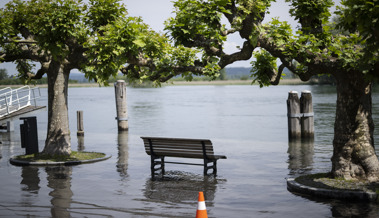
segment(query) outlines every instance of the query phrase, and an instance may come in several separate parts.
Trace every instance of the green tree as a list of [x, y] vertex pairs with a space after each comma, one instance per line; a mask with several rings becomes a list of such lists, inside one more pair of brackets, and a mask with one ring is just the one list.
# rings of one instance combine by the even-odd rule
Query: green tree
[[9, 76], [6, 69], [0, 69], [0, 80], [8, 79], [9, 77]]
[[227, 80], [228, 78], [227, 79], [227, 74], [225, 68], [224, 68], [220, 70], [219, 75], [217, 79], [220, 80]]
[[[289, 13], [301, 24], [295, 35], [289, 24], [276, 18], [267, 24], [262, 23], [272, 1], [268, 0], [177, 0], [175, 4], [175, 17], [170, 19], [166, 23], [166, 28], [170, 33], [177, 45], [183, 45], [190, 48], [199, 49], [203, 52], [203, 61], [199, 66], [205, 62], [217, 60], [220, 69], [236, 61], [247, 60], [254, 55], [256, 59], [252, 64], [254, 71], [253, 75], [261, 86], [274, 85], [279, 84], [283, 69], [288, 69], [302, 80], [307, 81], [314, 75], [330, 75], [335, 78], [337, 86], [337, 103], [334, 133], [332, 165], [331, 171], [334, 176], [349, 179], [367, 179], [371, 181], [379, 181], [379, 162], [374, 150], [371, 93], [373, 81], [379, 78], [378, 67], [377, 31], [378, 19], [378, 4], [376, 0], [368, 1], [350, 0], [342, 1], [342, 5], [339, 9], [340, 20], [344, 22], [340, 25], [347, 28], [348, 34], [340, 34], [333, 32], [331, 27], [328, 23], [331, 16], [329, 9], [334, 3], [330, 0], [286, 0], [291, 6]], [[226, 54], [222, 48], [229, 34], [238, 33], [244, 42], [238, 53]], [[227, 25], [221, 22], [224, 15]], [[281, 64], [276, 66], [279, 57]]]
[[[191, 74], [209, 74], [214, 68], [211, 62], [200, 67], [193, 65], [196, 59], [196, 51], [180, 46], [173, 47], [167, 37], [153, 31], [137, 17], [128, 16], [126, 8], [116, 0], [90, 0], [87, 5], [81, 0], [33, 0], [27, 1], [13, 0], [0, 10], [0, 62], [16, 62], [19, 73], [19, 78], [26, 82], [36, 79], [41, 79], [43, 75], [47, 75], [48, 87], [48, 129], [43, 153], [54, 155], [67, 155], [71, 153], [70, 136], [68, 121], [68, 108], [67, 95], [69, 76], [72, 69], [79, 69], [88, 79], [96, 81], [101, 84], [106, 84], [107, 79], [122, 71], [134, 80], [151, 80], [158, 84], [174, 76], [180, 71], [187, 79], [191, 79]], [[40, 63], [40, 68], [36, 73], [32, 72], [34, 62]]]

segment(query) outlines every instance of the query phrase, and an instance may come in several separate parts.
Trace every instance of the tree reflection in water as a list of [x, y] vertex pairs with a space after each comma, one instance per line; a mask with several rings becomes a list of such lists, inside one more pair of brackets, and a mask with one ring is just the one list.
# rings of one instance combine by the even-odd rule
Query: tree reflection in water
[[70, 205], [72, 201], [73, 192], [71, 190], [71, 185], [72, 167], [68, 166], [56, 166], [52, 167], [47, 167], [45, 168], [47, 175], [47, 179], [48, 183], [47, 186], [53, 190], [48, 194], [52, 197], [51, 202], [51, 213], [52, 217], [70, 217], [70, 213], [69, 211]]
[[27, 191], [30, 193], [38, 194], [40, 187], [39, 182], [40, 184], [39, 171], [39, 167], [25, 166], [23, 168], [22, 166], [21, 175], [22, 179], [20, 184], [26, 185], [22, 188], [23, 191]]

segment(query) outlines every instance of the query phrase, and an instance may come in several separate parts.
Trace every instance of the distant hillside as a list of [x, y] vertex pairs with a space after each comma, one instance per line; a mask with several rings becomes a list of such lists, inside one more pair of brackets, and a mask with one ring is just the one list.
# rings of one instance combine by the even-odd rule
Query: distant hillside
[[230, 80], [236, 79], [240, 79], [244, 77], [247, 78], [245, 77], [249, 78], [251, 74], [251, 68], [237, 67], [232, 67], [228, 68], [225, 68], [227, 79], [232, 79]]
[[77, 80], [79, 84], [80, 83], [88, 83], [88, 79], [85, 78], [84, 73], [77, 72], [74, 72], [70, 73], [70, 79], [73, 80]]
[[[251, 72], [251, 68], [239, 67], [228, 67], [230, 68], [225, 68], [226, 74], [226, 78], [230, 80], [237, 80], [242, 78], [246, 79], [250, 79]], [[71, 73], [70, 74], [70, 79], [73, 80], [77, 80], [79, 84], [80, 83], [87, 83], [88, 81], [88, 79], [86, 79], [83, 73], [77, 72], [73, 72]], [[293, 77], [292, 73], [287, 70], [289, 69], [285, 69], [283, 73], [285, 74], [284, 78], [293, 78]]]
[[[225, 68], [227, 78], [232, 80], [235, 79], [240, 79], [247, 76], [248, 76], [250, 80], [251, 73], [252, 75], [251, 68], [237, 67]], [[283, 71], [283, 78], [295, 78], [295, 77], [286, 67]]]

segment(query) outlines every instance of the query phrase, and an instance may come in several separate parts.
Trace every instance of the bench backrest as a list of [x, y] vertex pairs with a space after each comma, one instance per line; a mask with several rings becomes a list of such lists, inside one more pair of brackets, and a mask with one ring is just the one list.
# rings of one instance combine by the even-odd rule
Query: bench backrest
[[194, 139], [172, 138], [148, 137], [140, 137], [143, 139], [146, 153], [151, 156], [151, 150], [150, 146], [151, 146], [155, 156], [163, 156], [180, 157], [193, 158], [197, 158], [204, 159], [203, 148], [204, 143], [205, 150], [207, 157], [212, 158], [214, 154], [212, 142], [207, 139]]

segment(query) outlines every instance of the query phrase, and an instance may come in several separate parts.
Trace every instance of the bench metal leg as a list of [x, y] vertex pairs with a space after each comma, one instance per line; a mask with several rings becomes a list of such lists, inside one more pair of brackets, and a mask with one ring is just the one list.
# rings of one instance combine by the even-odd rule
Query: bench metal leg
[[164, 157], [162, 157], [161, 160], [161, 167], [162, 177], [165, 173], [165, 166]]
[[[217, 160], [212, 160], [204, 159], [204, 175], [208, 175], [208, 171], [209, 169], [213, 169], [213, 172], [212, 172], [215, 176], [217, 173]], [[214, 163], [210, 166], [208, 166], [208, 163]]]
[[[162, 176], [165, 174], [165, 168], [164, 157], [160, 157], [154, 156], [152, 154], [151, 159], [151, 175], [153, 179], [155, 176], [155, 172], [159, 170], [161, 170]], [[161, 165], [157, 168], [156, 167], [157, 165]], [[159, 159], [161, 160], [158, 160]]]

